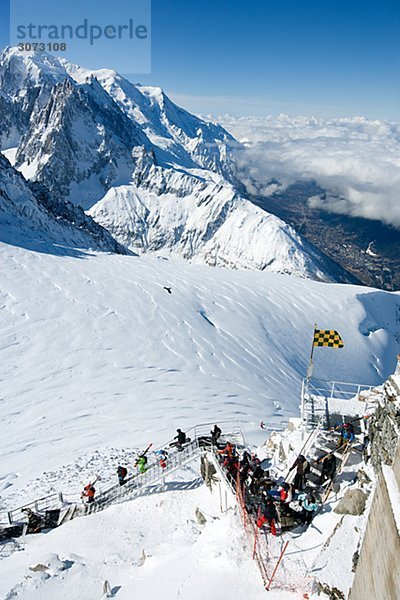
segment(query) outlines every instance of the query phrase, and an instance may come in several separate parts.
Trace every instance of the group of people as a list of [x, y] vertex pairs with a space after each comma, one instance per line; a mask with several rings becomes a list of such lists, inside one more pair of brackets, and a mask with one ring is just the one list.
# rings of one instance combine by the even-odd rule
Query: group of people
[[[286, 522], [291, 519], [295, 523], [310, 523], [319, 505], [313, 491], [307, 491], [307, 477], [311, 470], [311, 463], [304, 455], [299, 454], [288, 472], [296, 471], [292, 483], [284, 482], [280, 483], [272, 478], [269, 471], [263, 469], [260, 459], [246, 450], [240, 456], [234, 444], [228, 441], [221, 443], [222, 429], [216, 424], [209, 435], [201, 438], [201, 442], [214, 447], [222, 465], [226, 470], [228, 478], [235, 487], [238, 481], [245, 493], [247, 511], [255, 513], [257, 525], [262, 528], [267, 523], [272, 534], [276, 535], [279, 523], [285, 518]], [[337, 460], [333, 451], [315, 460], [321, 467], [318, 484], [322, 486], [327, 482], [333, 481], [337, 468]], [[353, 423], [345, 423], [335, 428], [339, 433], [338, 448], [354, 442], [355, 437]], [[182, 429], [177, 429], [177, 434], [169, 446], [180, 452], [190, 440]], [[134, 464], [139, 475], [145, 473], [149, 467], [147, 455], [152, 443], [137, 458]], [[156, 460], [163, 471], [168, 467], [168, 452], [165, 448], [155, 451]], [[93, 482], [86, 485], [82, 493], [82, 498], [88, 503], [94, 502], [96, 490]], [[119, 465], [117, 471], [118, 482], [121, 487], [127, 483], [128, 471], [125, 466]]]
[[[138, 455], [134, 463], [138, 475], [143, 474], [148, 470], [148, 452], [152, 445], [151, 443], [145, 450]], [[96, 480], [84, 486], [81, 496], [82, 500], [89, 505], [95, 501], [96, 490], [94, 486], [97, 480], [97, 477]], [[171, 448], [175, 448], [179, 452], [183, 450], [185, 444], [191, 441], [183, 431], [178, 428], [177, 433], [170, 445]], [[166, 449], [160, 449], [154, 452], [157, 461], [162, 470], [166, 470], [169, 454]], [[126, 466], [119, 465], [117, 469], [117, 476], [120, 487], [124, 485], [128, 482], [128, 470]]]
[[[246, 511], [253, 516], [257, 525], [260, 529], [269, 530], [272, 535], [277, 535], [281, 529], [281, 525], [287, 527], [311, 523], [313, 516], [319, 507], [316, 495], [307, 489], [307, 475], [311, 469], [310, 462], [302, 455], [298, 456], [291, 467], [289, 473], [295, 470], [295, 475], [292, 483], [275, 481], [269, 471], [263, 468], [262, 462], [255, 453], [249, 453], [246, 449], [240, 456], [235, 445], [229, 439], [223, 444], [219, 443], [221, 431], [216, 425], [217, 437], [211, 432], [211, 439], [220, 462], [233, 486], [241, 485]], [[320, 480], [321, 486], [329, 479], [333, 479], [336, 471], [336, 459], [333, 452], [319, 459], [322, 464]]]

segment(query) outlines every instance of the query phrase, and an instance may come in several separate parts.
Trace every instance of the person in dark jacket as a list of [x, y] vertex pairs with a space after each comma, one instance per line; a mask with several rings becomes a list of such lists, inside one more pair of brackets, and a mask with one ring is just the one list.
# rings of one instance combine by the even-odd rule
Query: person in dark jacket
[[371, 446], [370, 439], [368, 435], [369, 434], [364, 434], [363, 440], [362, 453], [365, 463], [369, 463], [368, 462], [371, 456]]
[[119, 465], [117, 469], [117, 474], [120, 487], [121, 486], [125, 484], [126, 484], [127, 469], [124, 467], [120, 465]]
[[250, 468], [250, 457], [249, 453], [245, 450], [239, 464], [240, 477], [240, 481], [243, 486], [245, 483], [249, 474]]
[[310, 471], [310, 464], [304, 456], [300, 454], [295, 461], [289, 470], [290, 473], [294, 469], [296, 469], [296, 474], [294, 478], [293, 483], [294, 488], [300, 491], [304, 488], [307, 473]]
[[261, 464], [258, 464], [255, 468], [251, 474], [250, 492], [253, 494], [257, 494], [258, 493], [261, 482], [264, 476], [264, 471], [261, 466]]
[[211, 440], [213, 445], [217, 445], [217, 443], [222, 433], [222, 431], [215, 423], [213, 430], [209, 433], [211, 433]]
[[186, 441], [186, 435], [182, 430], [178, 428], [177, 430], [177, 434], [179, 434], [173, 438], [177, 440], [177, 444], [181, 445], [185, 443]]
[[266, 523], [268, 523], [272, 535], [276, 536], [277, 534], [276, 526], [278, 522], [278, 514], [274, 503], [271, 497], [267, 496], [262, 508], [261, 507], [260, 515], [257, 521], [257, 525], [260, 529]]
[[170, 447], [174, 447], [173, 446], [177, 447], [178, 451], [182, 451], [184, 447], [182, 447], [185, 442], [190, 441], [186, 436], [186, 435], [182, 430], [178, 428], [177, 431], [177, 436], [173, 437], [175, 441], [170, 444]]
[[337, 465], [336, 456], [332, 453], [330, 453], [318, 459], [317, 463], [322, 463], [322, 467], [320, 479], [319, 483], [322, 485], [328, 480], [333, 480], [335, 475]]

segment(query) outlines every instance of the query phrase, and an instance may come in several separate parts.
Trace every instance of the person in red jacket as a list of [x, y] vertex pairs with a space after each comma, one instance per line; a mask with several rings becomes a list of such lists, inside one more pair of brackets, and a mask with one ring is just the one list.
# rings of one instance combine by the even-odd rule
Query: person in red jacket
[[81, 496], [82, 499], [86, 499], [86, 503], [93, 503], [95, 499], [95, 493], [96, 491], [94, 487], [94, 483], [89, 483], [89, 484], [85, 486]]
[[223, 449], [219, 450], [218, 451], [219, 454], [223, 454], [227, 455], [228, 458], [232, 458], [234, 452], [234, 448], [232, 444], [228, 441], [227, 441], [226, 445]]

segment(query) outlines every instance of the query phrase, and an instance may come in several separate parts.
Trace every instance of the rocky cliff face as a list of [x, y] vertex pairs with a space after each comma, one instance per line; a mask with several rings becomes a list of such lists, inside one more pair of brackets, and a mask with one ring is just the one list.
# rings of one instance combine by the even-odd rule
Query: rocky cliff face
[[32, 247], [32, 242], [35, 242], [35, 247], [47, 252], [64, 253], [62, 247], [89, 249], [127, 254], [127, 250], [114, 240], [108, 231], [96, 223], [79, 208], [52, 194], [40, 184], [27, 182], [20, 173], [15, 170], [0, 153], [0, 241], [19, 245]]
[[113, 184], [123, 181], [129, 181], [134, 165], [132, 157], [132, 147], [146, 143], [145, 138], [135, 124], [127, 118], [103, 90], [95, 79], [78, 87], [66, 78], [64, 82], [56, 85], [50, 98], [43, 107], [35, 106], [32, 112], [29, 125], [19, 145], [15, 166], [28, 176], [44, 183], [50, 191], [55, 191], [65, 198], [70, 199], [86, 209], [100, 199]]
[[393, 460], [398, 442], [400, 438], [400, 374], [390, 377], [384, 386], [380, 402], [375, 412], [369, 420], [368, 432], [371, 442], [371, 462], [376, 470], [383, 464], [391, 465]]

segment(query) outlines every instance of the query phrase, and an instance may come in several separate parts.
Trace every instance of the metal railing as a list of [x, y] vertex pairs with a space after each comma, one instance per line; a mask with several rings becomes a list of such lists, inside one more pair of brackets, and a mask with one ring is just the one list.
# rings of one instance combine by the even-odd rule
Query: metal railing
[[302, 391], [319, 397], [331, 399], [354, 399], [358, 398], [361, 392], [370, 391], [374, 386], [366, 384], [353, 383], [347, 382], [313, 379], [311, 379], [306, 386], [306, 380], [303, 380], [302, 385]]
[[[118, 482], [97, 493], [94, 502], [84, 504], [79, 493], [70, 494], [61, 492], [52, 494], [34, 501], [25, 504], [15, 509], [0, 513], [0, 523], [9, 524], [29, 521], [25, 512], [26, 508], [39, 513], [49, 510], [56, 509], [63, 510], [75, 505], [74, 517], [89, 514], [103, 509], [112, 504], [131, 499], [143, 493], [150, 487], [156, 485], [167, 476], [194, 459], [201, 453], [202, 449], [200, 442], [201, 438], [210, 437], [210, 430], [215, 422], [199, 424], [186, 431], [186, 437], [192, 439], [180, 449], [170, 445], [176, 443], [174, 438], [153, 451], [150, 456], [146, 471], [141, 474], [136, 474], [126, 478], [126, 483], [121, 486]], [[222, 434], [222, 439], [228, 439], [236, 444], [244, 446], [245, 440], [241, 424], [237, 421], [220, 422], [221, 427], [226, 430], [229, 424], [229, 432]], [[162, 448], [168, 451], [167, 465], [165, 469], [161, 467], [155, 453]]]
[[28, 522], [28, 517], [24, 511], [28, 508], [34, 512], [40, 512], [46, 510], [58, 509], [63, 501], [63, 497], [61, 493], [54, 493], [44, 497], [33, 501], [15, 509], [2, 513], [2, 519], [4, 519], [4, 515], [7, 515], [7, 520], [9, 524], [16, 522]]
[[329, 400], [348, 400], [359, 399], [362, 392], [369, 392], [375, 387], [370, 385], [364, 384], [316, 379], [307, 380], [303, 378], [301, 388], [301, 416], [303, 424], [306, 429], [314, 428], [317, 420], [324, 415], [325, 427], [330, 428], [330, 419]]

